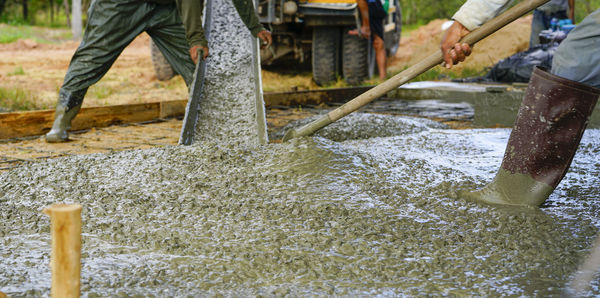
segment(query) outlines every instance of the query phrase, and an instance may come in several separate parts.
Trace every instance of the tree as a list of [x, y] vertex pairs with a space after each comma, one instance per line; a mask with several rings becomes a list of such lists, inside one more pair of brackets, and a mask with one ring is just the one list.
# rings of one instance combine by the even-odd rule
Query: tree
[[67, 26], [71, 27], [70, 15], [69, 2], [68, 0], [63, 0], [63, 3], [65, 7], [65, 13], [67, 21]]
[[6, 0], [0, 0], [0, 16], [2, 15], [6, 2]]
[[22, 0], [22, 6], [23, 18], [26, 22], [28, 19], [29, 14], [28, 5], [28, 0]]
[[71, 26], [73, 37], [73, 38], [77, 39], [81, 38], [82, 32], [82, 17], [81, 4], [81, 0], [73, 0], [72, 3], [72, 22]]

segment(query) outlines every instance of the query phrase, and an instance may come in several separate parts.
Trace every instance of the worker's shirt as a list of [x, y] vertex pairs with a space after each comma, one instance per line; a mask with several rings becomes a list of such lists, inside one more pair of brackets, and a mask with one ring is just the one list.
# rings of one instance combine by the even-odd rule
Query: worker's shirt
[[498, 14], [509, 4], [510, 0], [469, 0], [454, 14], [453, 19], [465, 26], [470, 32], [481, 26], [482, 24], [496, 16]]
[[[198, 45], [206, 46], [208, 45], [202, 25], [202, 13], [204, 1], [202, 0], [143, 0], [160, 4], [169, 4], [176, 2], [186, 33], [186, 37], [190, 47]], [[265, 28], [259, 23], [258, 18], [255, 12], [252, 0], [232, 0], [235, 7], [242, 20], [250, 31], [252, 35], [256, 37], [258, 33]]]

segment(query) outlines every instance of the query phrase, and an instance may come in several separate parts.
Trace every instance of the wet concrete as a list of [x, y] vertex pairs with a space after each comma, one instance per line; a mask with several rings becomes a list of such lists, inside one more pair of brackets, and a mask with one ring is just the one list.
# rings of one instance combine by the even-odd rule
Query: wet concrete
[[255, 89], [257, 78], [253, 69], [252, 46], [254, 39], [239, 17], [231, 1], [215, 0], [212, 4], [209, 47], [211, 56], [207, 60], [206, 78], [197, 121], [194, 142], [208, 141], [227, 141], [233, 143], [257, 145], [266, 142], [266, 121], [264, 117], [264, 102], [258, 114]]
[[[456, 190], [481, 186], [492, 179], [499, 165], [510, 130], [451, 130], [432, 120], [388, 115], [354, 114], [323, 130], [313, 138], [301, 138], [285, 144], [258, 145], [254, 132], [254, 106], [237, 105], [246, 97], [254, 97], [253, 83], [243, 76], [252, 58], [245, 54], [246, 43], [227, 49], [218, 49], [218, 40], [212, 40], [211, 47], [216, 66], [207, 77], [207, 93], [227, 95], [203, 100], [197, 135], [206, 136], [189, 147], [179, 146], [67, 157], [27, 164], [0, 174], [0, 290], [12, 296], [48, 296], [50, 283], [50, 240], [49, 219], [40, 210], [56, 202], [77, 202], [83, 205], [82, 295], [87, 297], [126, 296], [173, 296], [250, 295], [283, 296], [434, 295], [485, 296], [494, 295], [558, 296], [564, 293], [564, 288], [590, 246], [599, 227], [600, 130], [587, 130], [571, 171], [541, 210], [486, 207], [456, 199]], [[228, 4], [214, 5], [224, 17], [234, 9]], [[598, 278], [588, 295], [600, 295]], [[226, 33], [218, 32], [225, 40], [234, 39]]]
[[[507, 85], [499, 84], [473, 84], [442, 82], [413, 82], [405, 85], [387, 94], [387, 98], [394, 98], [402, 100], [413, 100], [417, 102], [435, 100], [438, 104], [453, 105], [457, 104], [471, 107], [473, 112], [472, 116], [473, 124], [479, 127], [512, 127], [513, 125], [527, 86], [523, 84]], [[600, 105], [596, 105], [594, 112], [591, 116], [588, 127], [593, 128], [600, 128]]]
[[[72, 157], [31, 164], [0, 175], [0, 290], [14, 296], [47, 294], [49, 290], [49, 220], [40, 210], [53, 202], [78, 202], [84, 205], [82, 291], [85, 296], [245, 295], [498, 295], [557, 296], [563, 294], [563, 288], [587, 252], [600, 225], [599, 152], [600, 130], [587, 130], [571, 170], [542, 210], [511, 210], [481, 206], [455, 199], [456, 189], [481, 186], [495, 175], [509, 134], [509, 129], [449, 130], [427, 119], [360, 114], [351, 116], [351, 122], [332, 125], [319, 137], [298, 139], [290, 143], [254, 147], [208, 142], [203, 142], [190, 147], [174, 147]], [[599, 282], [597, 278], [589, 295], [600, 295]], [[357, 135], [355, 131], [372, 131], [372, 136]]]

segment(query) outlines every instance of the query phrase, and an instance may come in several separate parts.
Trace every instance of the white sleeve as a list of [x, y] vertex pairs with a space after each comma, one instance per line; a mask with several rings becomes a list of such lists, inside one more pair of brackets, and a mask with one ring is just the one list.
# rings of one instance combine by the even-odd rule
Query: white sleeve
[[468, 30], [472, 31], [497, 15], [510, 3], [510, 0], [468, 0], [455, 14], [452, 18], [467, 28]]

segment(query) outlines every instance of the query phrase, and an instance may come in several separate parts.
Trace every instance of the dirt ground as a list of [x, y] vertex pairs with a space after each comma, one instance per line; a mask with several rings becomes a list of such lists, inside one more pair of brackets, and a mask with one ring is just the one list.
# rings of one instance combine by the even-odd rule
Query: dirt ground
[[[124, 51], [104, 78], [90, 88], [84, 102], [84, 107], [151, 102], [169, 100], [187, 99], [187, 90], [183, 81], [179, 76], [167, 82], [162, 82], [157, 79], [152, 68], [148, 44], [149, 36], [144, 33], [137, 38]], [[71, 57], [78, 45], [76, 41], [64, 41], [53, 44], [38, 43], [32, 40], [19, 40], [13, 43], [0, 45], [0, 88], [25, 89], [37, 100], [39, 108], [53, 108], [56, 100], [56, 95], [61, 85]], [[531, 21], [531, 15], [514, 22], [481, 42], [475, 48], [473, 55], [456, 68], [480, 68], [493, 65], [501, 59], [527, 48]], [[446, 20], [434, 20], [428, 24], [410, 32], [404, 34], [397, 54], [389, 60], [388, 74], [393, 74], [417, 62], [438, 49], [442, 33], [441, 26]], [[275, 69], [263, 70], [263, 87], [265, 91], [284, 91], [319, 88], [311, 80], [310, 75], [305, 72], [293, 73], [283, 73]]]
[[[171, 145], [177, 144], [181, 127], [181, 120], [172, 119], [161, 122], [93, 129], [82, 133], [72, 134], [73, 141], [65, 144], [46, 144], [42, 138], [32, 138], [20, 140], [0, 140], [0, 171], [8, 169], [24, 162], [73, 154], [84, 154]], [[113, 105], [187, 99], [187, 89], [182, 79], [178, 77], [166, 82], [159, 81], [153, 71], [148, 44], [149, 36], [143, 34], [127, 47], [104, 78], [90, 88], [83, 107]], [[61, 84], [71, 57], [78, 45], [76, 41], [64, 41], [53, 44], [39, 43], [32, 40], [20, 40], [9, 44], [0, 44], [0, 88], [9, 89], [24, 89], [37, 99], [39, 108], [53, 108]], [[516, 21], [499, 32], [482, 41], [475, 49], [474, 53], [461, 67], [473, 68], [490, 66], [499, 60], [527, 48], [531, 20], [530, 16]], [[438, 49], [442, 32], [440, 27], [446, 20], [435, 20], [427, 25], [403, 35], [398, 53], [389, 62], [389, 72], [397, 72], [414, 63]], [[265, 91], [286, 91], [318, 88], [311, 80], [310, 75], [302, 72], [294, 73], [263, 69], [263, 87]], [[280, 110], [271, 108], [267, 115], [270, 128], [282, 127], [290, 121], [311, 115], [296, 109]]]
[[[187, 99], [187, 89], [181, 78], [177, 77], [167, 82], [158, 81], [154, 73], [150, 58], [150, 51], [148, 46], [149, 36], [143, 33], [126, 48], [105, 77], [89, 89], [83, 106], [99, 106], [150, 102], [181, 99]], [[39, 44], [32, 40], [20, 40], [15, 43], [0, 45], [0, 87], [7, 88], [20, 88], [30, 91], [39, 101], [42, 107], [53, 108], [71, 57], [78, 46], [77, 42], [69, 41], [56, 44]], [[22, 73], [17, 72], [22, 68]]]

